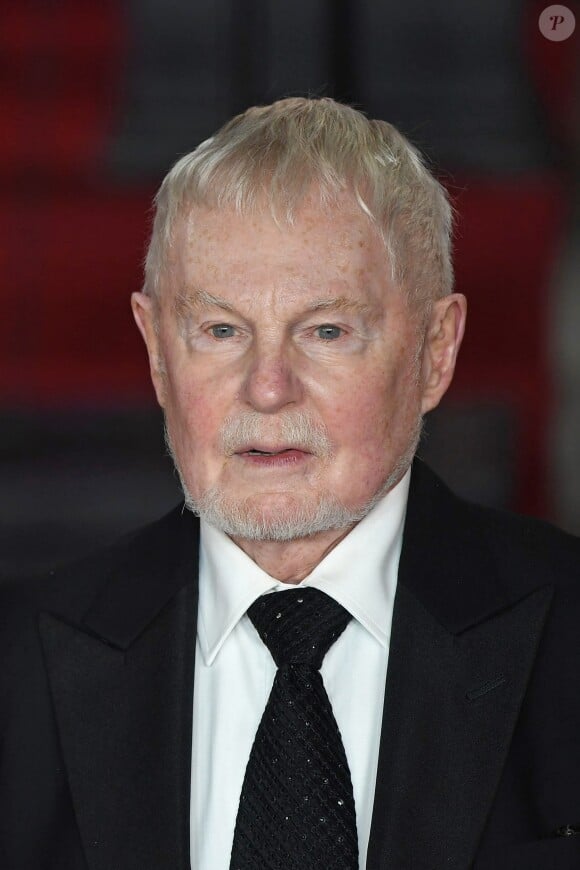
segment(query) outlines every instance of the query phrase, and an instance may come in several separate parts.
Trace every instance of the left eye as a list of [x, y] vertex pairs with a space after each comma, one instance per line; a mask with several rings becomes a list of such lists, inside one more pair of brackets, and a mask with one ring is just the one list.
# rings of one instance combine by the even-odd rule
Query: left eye
[[211, 327], [211, 332], [214, 338], [226, 338], [231, 337], [235, 334], [235, 330], [233, 326], [226, 324], [219, 324]]
[[316, 328], [316, 331], [319, 337], [326, 340], [332, 340], [340, 337], [340, 336], [343, 331], [340, 327], [330, 324], [324, 324]]

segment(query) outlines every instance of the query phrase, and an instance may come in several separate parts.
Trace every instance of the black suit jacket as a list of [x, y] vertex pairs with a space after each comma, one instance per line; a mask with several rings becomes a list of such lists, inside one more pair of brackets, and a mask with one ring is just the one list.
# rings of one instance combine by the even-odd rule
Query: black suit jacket
[[[414, 464], [394, 613], [368, 870], [499, 870], [580, 868], [580, 836], [553, 836], [564, 825], [580, 826], [580, 542], [545, 524], [480, 508], [459, 500], [420, 462]], [[189, 870], [189, 824], [191, 725], [195, 643], [199, 522], [179, 509], [99, 555], [40, 583], [0, 587], [0, 867], [8, 870]]]

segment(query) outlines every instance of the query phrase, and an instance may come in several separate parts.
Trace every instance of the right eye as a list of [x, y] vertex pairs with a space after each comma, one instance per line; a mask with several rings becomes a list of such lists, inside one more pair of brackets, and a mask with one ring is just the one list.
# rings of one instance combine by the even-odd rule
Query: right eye
[[235, 327], [228, 324], [218, 324], [213, 326], [212, 326], [210, 330], [214, 338], [220, 339], [233, 337], [235, 333]]

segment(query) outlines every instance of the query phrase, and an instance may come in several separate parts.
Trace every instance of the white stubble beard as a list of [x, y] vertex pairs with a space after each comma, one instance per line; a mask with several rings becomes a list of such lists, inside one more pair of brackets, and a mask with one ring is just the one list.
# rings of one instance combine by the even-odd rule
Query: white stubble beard
[[[413, 460], [421, 435], [423, 418], [418, 414], [405, 448], [377, 492], [362, 506], [355, 509], [346, 507], [332, 492], [322, 493], [314, 506], [307, 500], [296, 500], [284, 512], [276, 511], [269, 514], [251, 507], [248, 498], [240, 499], [230, 496], [217, 483], [196, 498], [192, 496], [178, 462], [167, 425], [165, 425], [165, 441], [181, 483], [186, 507], [206, 522], [231, 537], [254, 541], [266, 541], [285, 542], [308, 537], [321, 532], [346, 529], [361, 521], [373, 508], [400, 480]], [[310, 452], [322, 459], [330, 457], [332, 446], [325, 431], [306, 412], [294, 412], [291, 416], [281, 417], [277, 422], [280, 429], [279, 435], [286, 444], [312, 448]], [[222, 432], [222, 445], [226, 455], [234, 455], [236, 446], [253, 441], [259, 443], [264, 416], [249, 411], [244, 417], [226, 420]]]

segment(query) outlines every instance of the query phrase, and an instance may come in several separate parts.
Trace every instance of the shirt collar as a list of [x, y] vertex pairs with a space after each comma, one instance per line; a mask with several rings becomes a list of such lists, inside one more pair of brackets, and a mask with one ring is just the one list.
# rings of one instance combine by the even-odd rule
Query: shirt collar
[[[410, 468], [402, 479], [324, 558], [299, 585], [319, 588], [344, 606], [361, 625], [384, 647], [389, 643], [390, 627], [410, 479]], [[211, 665], [227, 638], [250, 606], [260, 596], [268, 592], [296, 588], [294, 584], [283, 583], [267, 574], [224, 533], [202, 520], [200, 543], [198, 636], [205, 663]]]

